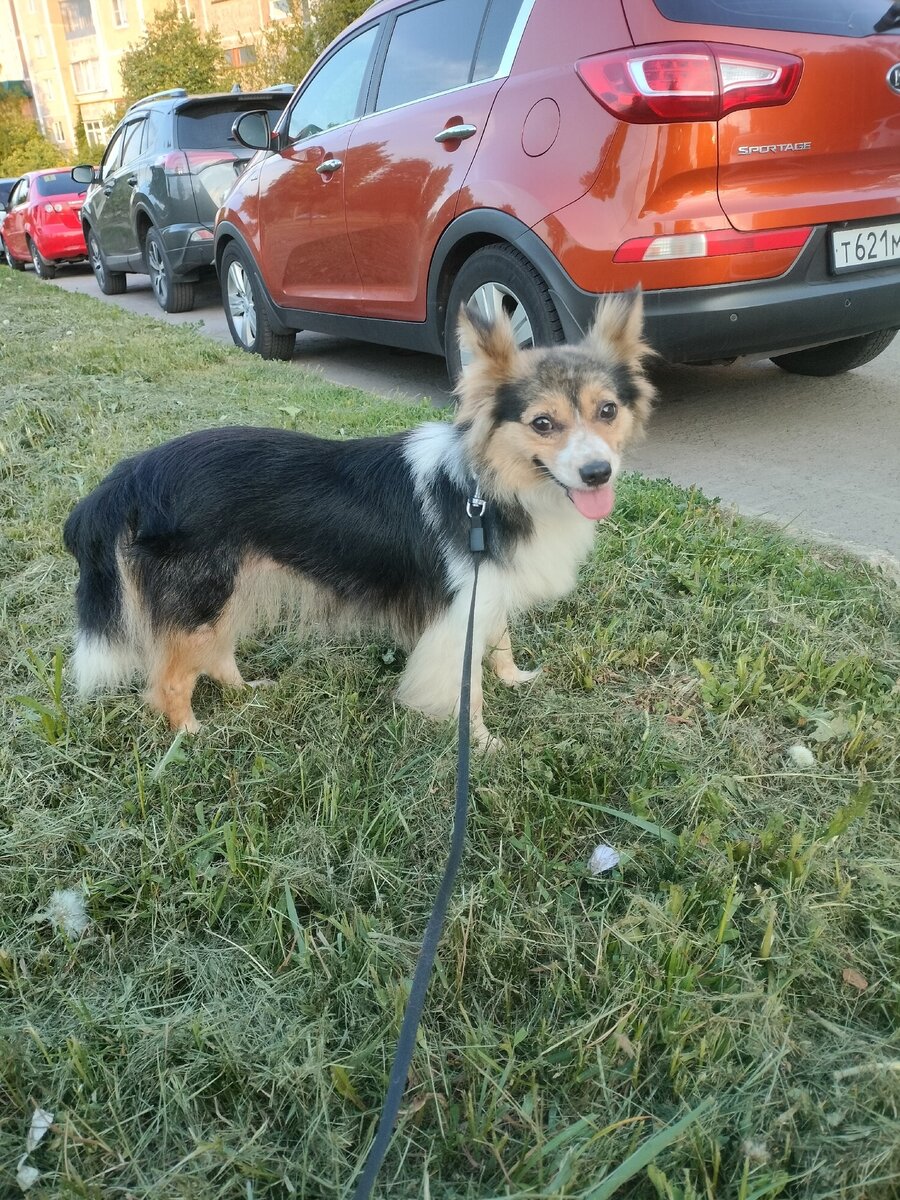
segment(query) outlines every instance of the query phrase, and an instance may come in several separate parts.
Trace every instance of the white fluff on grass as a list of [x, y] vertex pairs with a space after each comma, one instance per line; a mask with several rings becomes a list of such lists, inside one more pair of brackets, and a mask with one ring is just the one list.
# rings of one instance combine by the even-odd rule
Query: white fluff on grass
[[620, 854], [610, 845], [600, 843], [592, 853], [588, 865], [592, 874], [597, 875], [613, 870], [620, 863]]
[[38, 1180], [40, 1176], [40, 1172], [35, 1168], [27, 1164], [27, 1155], [23, 1155], [18, 1162], [17, 1166], [16, 1179], [18, 1186], [24, 1192], [28, 1191]]
[[814, 754], [805, 746], [801, 744], [795, 744], [788, 749], [788, 755], [796, 767], [803, 769], [810, 769], [816, 765], [816, 760]]
[[34, 1112], [26, 1141], [26, 1151], [30, 1153], [35, 1149], [52, 1125], [54, 1118], [53, 1113], [38, 1107]]
[[57, 889], [51, 894], [46, 910], [35, 915], [35, 920], [48, 920], [53, 926], [54, 930], [62, 932], [71, 937], [80, 937], [91, 922], [86, 910], [83, 892], [78, 889]]

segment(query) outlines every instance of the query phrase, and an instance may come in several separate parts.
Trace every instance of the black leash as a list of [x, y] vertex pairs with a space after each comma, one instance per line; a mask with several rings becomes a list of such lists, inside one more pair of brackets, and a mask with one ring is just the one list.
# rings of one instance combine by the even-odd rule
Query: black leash
[[404, 1092], [437, 948], [464, 848], [467, 818], [470, 751], [471, 674], [476, 593], [480, 556], [484, 549], [483, 514], [486, 506], [476, 485], [473, 496], [467, 504], [474, 571], [464, 650], [459, 710], [458, 761], [454, 817], [450, 849], [442, 878], [424, 936], [416, 964], [377, 1130], [351, 1200], [368, 1200], [390, 1142]]

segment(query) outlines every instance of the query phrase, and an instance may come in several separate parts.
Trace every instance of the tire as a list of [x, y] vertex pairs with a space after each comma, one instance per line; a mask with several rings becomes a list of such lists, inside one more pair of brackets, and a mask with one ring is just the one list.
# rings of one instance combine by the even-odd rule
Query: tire
[[891, 344], [897, 333], [898, 329], [887, 329], [813, 348], [772, 357], [771, 361], [783, 370], [794, 374], [817, 377], [826, 377], [841, 374], [862, 366], [876, 358]]
[[43, 280], [51, 280], [55, 278], [57, 272], [54, 264], [43, 257], [32, 239], [28, 236], [27, 244], [37, 276]]
[[146, 235], [144, 250], [144, 257], [157, 302], [162, 310], [168, 313], [180, 313], [192, 310], [194, 306], [195, 290], [193, 282], [180, 281], [175, 278], [168, 256], [158, 231], [151, 226]]
[[6, 263], [12, 270], [21, 271], [25, 271], [25, 263], [14, 258], [7, 244], [4, 241], [3, 246], [3, 251]]
[[220, 270], [223, 305], [230, 332], [235, 343], [239, 348], [269, 360], [290, 360], [295, 352], [296, 332], [283, 333], [274, 331], [263, 300], [263, 284], [247, 253], [236, 242], [230, 242], [223, 253]]
[[444, 336], [445, 356], [450, 380], [455, 384], [465, 364], [457, 338], [458, 315], [463, 304], [490, 320], [501, 309], [511, 317], [518, 344], [523, 348], [556, 344], [564, 341], [561, 323], [543, 278], [524, 256], [507, 244], [495, 244], [476, 251], [463, 265], [457, 274], [449, 294]]
[[117, 295], [126, 292], [127, 282], [125, 273], [110, 271], [107, 266], [95, 233], [89, 228], [86, 239], [89, 259], [96, 281], [101, 292], [106, 295]]

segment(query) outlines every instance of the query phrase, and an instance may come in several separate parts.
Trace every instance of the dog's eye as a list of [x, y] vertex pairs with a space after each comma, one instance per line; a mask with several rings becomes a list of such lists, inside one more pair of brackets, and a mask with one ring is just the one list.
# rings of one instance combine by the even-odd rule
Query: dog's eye
[[553, 430], [554, 426], [552, 420], [547, 416], [542, 415], [533, 419], [531, 423], [532, 428], [537, 432], [541, 434], [548, 434]]
[[600, 420], [612, 421], [618, 413], [618, 405], [613, 402], [607, 402], [602, 407], [600, 411]]

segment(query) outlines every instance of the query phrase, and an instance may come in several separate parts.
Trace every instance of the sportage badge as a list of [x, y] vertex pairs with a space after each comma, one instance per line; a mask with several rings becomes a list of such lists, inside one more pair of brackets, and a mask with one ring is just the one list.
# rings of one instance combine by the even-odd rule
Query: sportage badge
[[895, 63], [889, 70], [886, 77], [888, 85], [894, 92], [900, 94], [900, 63]]

